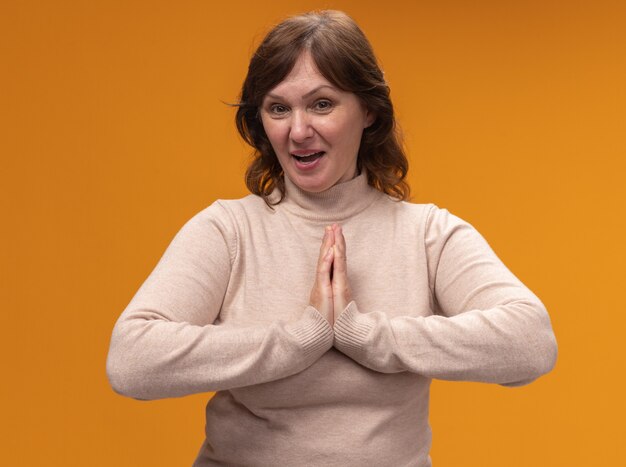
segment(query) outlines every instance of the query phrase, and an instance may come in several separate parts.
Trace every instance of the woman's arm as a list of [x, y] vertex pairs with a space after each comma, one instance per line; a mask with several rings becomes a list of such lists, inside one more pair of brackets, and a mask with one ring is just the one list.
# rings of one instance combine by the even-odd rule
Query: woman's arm
[[380, 372], [412, 371], [430, 378], [489, 382], [510, 385], [524, 384], [551, 370], [555, 363], [557, 348], [549, 317], [541, 301], [506, 268], [479, 233], [468, 224], [444, 210], [433, 207], [426, 224], [425, 244], [431, 289], [439, 314], [425, 317], [400, 317], [390, 318], [383, 312], [360, 313], [355, 302], [351, 302], [335, 323], [335, 346], [341, 351], [363, 365]]
[[219, 201], [192, 218], [174, 238], [162, 258], [121, 315], [114, 328], [107, 360], [107, 373], [113, 389], [120, 394], [139, 399], [156, 399], [251, 385], [285, 377], [301, 371], [310, 365], [332, 346], [332, 329], [327, 320], [311, 307], [306, 308], [298, 320], [288, 323], [274, 323], [268, 326], [253, 326], [237, 328], [213, 324], [219, 314], [230, 277], [231, 262], [237, 253], [236, 234], [233, 227], [228, 225], [228, 217]]

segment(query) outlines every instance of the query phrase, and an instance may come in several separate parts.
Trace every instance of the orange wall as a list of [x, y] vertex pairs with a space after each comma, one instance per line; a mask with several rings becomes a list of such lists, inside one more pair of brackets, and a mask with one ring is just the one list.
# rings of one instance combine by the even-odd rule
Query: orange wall
[[116, 396], [108, 386], [104, 366], [111, 328], [119, 315], [183, 222], [216, 199], [245, 195], [242, 177], [248, 152], [234, 130], [232, 109], [222, 103], [235, 101], [252, 48], [271, 24], [289, 14], [320, 7], [343, 9], [355, 17], [370, 38], [386, 72], [411, 157], [410, 179], [417, 202], [435, 202], [470, 221], [483, 233], [508, 266], [543, 299], [551, 313], [561, 350], [555, 371], [527, 388], [513, 389], [478, 384], [434, 382], [432, 395], [433, 457], [436, 466], [612, 466], [624, 463], [624, 308], [622, 300], [625, 254], [626, 7], [619, 1], [335, 1], [213, 2], [209, 1], [4, 1], [0, 14], [0, 129], [2, 234], [0, 275], [3, 331], [0, 341], [3, 367], [0, 464], [9, 465], [110, 466], [189, 466], [202, 439], [205, 395], [154, 402], [139, 402]]

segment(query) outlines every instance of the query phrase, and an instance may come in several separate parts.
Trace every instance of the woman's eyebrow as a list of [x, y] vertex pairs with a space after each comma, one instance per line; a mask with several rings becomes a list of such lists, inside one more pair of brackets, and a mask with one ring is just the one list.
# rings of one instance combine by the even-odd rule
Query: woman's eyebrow
[[[336, 89], [333, 85], [323, 84], [319, 86], [310, 91], [309, 91], [303, 95], [302, 94], [302, 98], [306, 98], [314, 94], [319, 91], [319, 90], [324, 88], [328, 88], [332, 90], [336, 90]], [[271, 93], [269, 93], [265, 96], [275, 99], [283, 99], [283, 97], [279, 95]]]

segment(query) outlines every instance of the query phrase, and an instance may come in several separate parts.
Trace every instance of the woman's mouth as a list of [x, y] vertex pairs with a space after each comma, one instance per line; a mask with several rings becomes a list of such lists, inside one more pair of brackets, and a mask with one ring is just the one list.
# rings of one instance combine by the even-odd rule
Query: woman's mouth
[[308, 155], [301, 155], [291, 154], [294, 159], [299, 163], [307, 165], [312, 163], [322, 157], [325, 153], [324, 151], [320, 151], [320, 152], [313, 153]]
[[307, 154], [307, 153], [299, 151], [301, 154], [291, 154], [296, 168], [301, 171], [307, 171], [315, 169], [319, 164], [326, 152], [322, 151]]

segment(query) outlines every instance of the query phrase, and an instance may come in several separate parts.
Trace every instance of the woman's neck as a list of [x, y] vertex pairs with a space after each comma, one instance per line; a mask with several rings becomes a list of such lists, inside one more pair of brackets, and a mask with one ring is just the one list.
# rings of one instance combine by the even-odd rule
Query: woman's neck
[[308, 192], [300, 188], [285, 176], [285, 197], [279, 205], [283, 207], [291, 213], [309, 219], [330, 222], [340, 222], [359, 213], [371, 204], [376, 198], [383, 194], [367, 184], [367, 173], [363, 171], [351, 180], [337, 184], [326, 190], [318, 193]]

